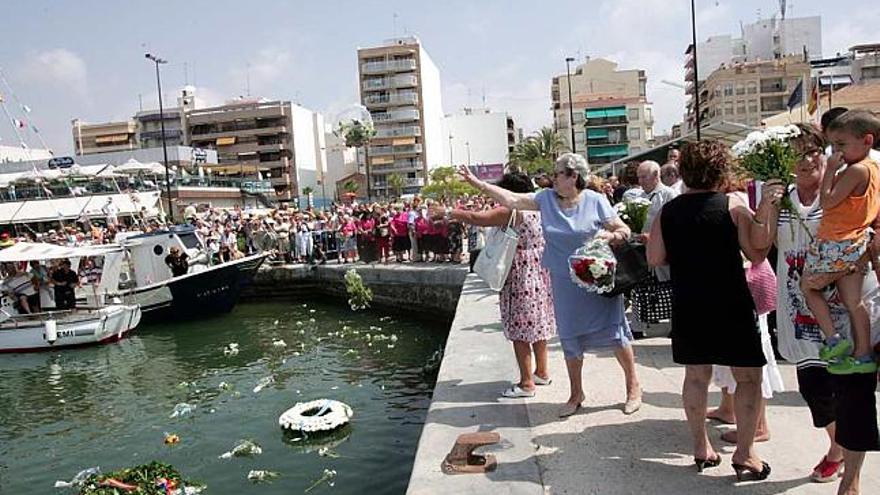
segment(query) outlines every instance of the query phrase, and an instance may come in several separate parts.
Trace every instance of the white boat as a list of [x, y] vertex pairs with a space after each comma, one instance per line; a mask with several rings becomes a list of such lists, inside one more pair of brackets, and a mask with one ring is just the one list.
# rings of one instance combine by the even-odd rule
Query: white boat
[[[108, 288], [118, 286], [118, 270], [107, 270], [96, 285], [92, 286], [90, 291], [92, 302], [98, 303], [91, 306], [65, 310], [48, 310], [24, 315], [17, 310], [14, 299], [5, 293], [0, 300], [0, 352], [23, 352], [40, 351], [113, 342], [121, 339], [138, 325], [141, 319], [141, 311], [138, 305], [120, 304], [113, 301], [109, 304], [103, 304], [103, 299], [108, 292]], [[86, 257], [101, 256], [112, 258], [123, 251], [120, 246], [70, 248], [48, 244], [35, 244], [21, 243], [0, 252], [0, 263], [17, 263], [35, 261], [46, 261], [65, 258], [76, 260]]]

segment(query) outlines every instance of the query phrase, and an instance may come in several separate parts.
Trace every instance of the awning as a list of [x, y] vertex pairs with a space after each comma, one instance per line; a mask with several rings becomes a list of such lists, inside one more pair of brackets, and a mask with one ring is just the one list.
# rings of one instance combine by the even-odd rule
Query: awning
[[[701, 140], [712, 139], [720, 141], [728, 146], [732, 146], [756, 128], [742, 124], [722, 121], [711, 124], [701, 129]], [[618, 159], [610, 164], [604, 164], [596, 169], [595, 172], [600, 172], [609, 167], [620, 164], [651, 159], [661, 161], [665, 159], [667, 148], [683, 142], [696, 142], [696, 133], [692, 132], [684, 136], [671, 140], [647, 150]]]
[[118, 245], [100, 245], [73, 247], [69, 247], [46, 243], [38, 243], [20, 242], [0, 251], [0, 263], [9, 262], [23, 262], [35, 260], [39, 261], [68, 258], [76, 258], [96, 256], [103, 256], [110, 253], [122, 251], [122, 247]]
[[216, 139], [216, 145], [219, 146], [231, 145], [235, 144], [236, 140], [236, 136], [232, 136], [230, 137], [220, 137]]
[[411, 145], [416, 143], [414, 142], [416, 142], [414, 137], [411, 137], [407, 138], [401, 138], [393, 139], [392, 141], [392, 145]]
[[98, 144], [119, 143], [126, 142], [130, 139], [128, 134], [113, 134], [115, 135], [100, 136], [95, 139], [95, 143]]
[[626, 117], [627, 113], [625, 107], [617, 107], [615, 108], [609, 108], [605, 110], [606, 117]]
[[585, 115], [587, 119], [616, 118], [617, 117], [626, 117], [626, 107], [609, 107], [607, 108], [602, 108], [586, 109]]
[[628, 145], [614, 145], [610, 146], [605, 146], [587, 147], [588, 158], [612, 157], [617, 156], [624, 156], [628, 154]]
[[605, 109], [587, 109], [586, 112], [586, 118], [590, 119], [593, 118], [603, 118], [606, 116], [605, 111]]
[[853, 79], [851, 75], [845, 74], [841, 75], [819, 76], [819, 82], [821, 86], [826, 86], [835, 85], [848, 85], [853, 83]]
[[587, 139], [603, 139], [607, 138], [609, 133], [608, 129], [602, 128], [591, 128], [587, 130]]
[[91, 218], [104, 218], [102, 208], [110, 197], [118, 209], [118, 216], [128, 216], [138, 213], [143, 206], [149, 214], [158, 214], [159, 191], [149, 192], [123, 193], [52, 199], [38, 199], [0, 203], [0, 224], [19, 224], [43, 222], [53, 222], [65, 220], [76, 220], [83, 216]]
[[371, 157], [371, 164], [386, 164], [393, 163], [394, 161], [395, 160], [391, 157]]

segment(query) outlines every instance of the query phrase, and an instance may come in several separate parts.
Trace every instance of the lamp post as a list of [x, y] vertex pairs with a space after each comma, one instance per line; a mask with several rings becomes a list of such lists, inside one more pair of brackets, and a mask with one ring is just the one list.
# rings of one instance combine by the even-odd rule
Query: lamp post
[[450, 163], [450, 165], [454, 167], [455, 166], [454, 162], [453, 153], [453, 137], [455, 137], [451, 134], [450, 133], [448, 137], [449, 143]]
[[692, 38], [692, 57], [694, 69], [694, 92], [695, 114], [696, 140], [700, 142], [701, 136], [700, 96], [698, 65], [697, 54], [697, 40], [695, 14], [695, 0], [691, 0], [691, 16]]
[[166, 193], [168, 200], [169, 217], [172, 224], [174, 223], [174, 210], [172, 204], [170, 185], [170, 177], [168, 165], [168, 159], [164, 120], [164, 111], [162, 97], [162, 92], [159, 65], [168, 63], [167, 61], [149, 53], [145, 53], [145, 57], [155, 63], [155, 67], [157, 86], [159, 103], [160, 121], [160, 128], [163, 151], [166, 183]]
[[576, 60], [572, 57], [566, 57], [565, 61], [566, 63], [569, 107], [571, 146], [572, 153], [576, 153], [575, 135], [573, 113], [572, 89], [571, 82], [570, 63]]
[[466, 141], [465, 146], [466, 144], [467, 154], [467, 164], [470, 169], [471, 163], [471, 158], [470, 145], [469, 141]]

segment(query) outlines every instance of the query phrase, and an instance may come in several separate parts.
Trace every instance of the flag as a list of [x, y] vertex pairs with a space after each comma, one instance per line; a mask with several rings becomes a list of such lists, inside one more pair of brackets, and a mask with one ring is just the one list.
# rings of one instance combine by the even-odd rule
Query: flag
[[798, 105], [803, 103], [803, 80], [801, 80], [795, 88], [790, 96], [786, 105], [791, 113], [792, 109]]
[[26, 105], [22, 104], [21, 106], [22, 110], [26, 113], [30, 113], [31, 112], [31, 108]]
[[818, 88], [819, 84], [818, 77], [815, 83], [814, 83], [809, 97], [808, 104], [808, 113], [811, 115], [817, 111], [818, 107], [818, 98], [819, 100], [818, 92]]

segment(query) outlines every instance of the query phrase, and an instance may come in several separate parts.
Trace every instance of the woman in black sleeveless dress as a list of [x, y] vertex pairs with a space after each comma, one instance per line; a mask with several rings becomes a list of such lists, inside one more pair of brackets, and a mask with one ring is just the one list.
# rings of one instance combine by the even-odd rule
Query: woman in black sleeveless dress
[[739, 442], [733, 457], [734, 468], [739, 479], [766, 479], [771, 468], [755, 453], [753, 446], [761, 395], [761, 368], [766, 362], [763, 354], [755, 307], [746, 282], [741, 252], [754, 263], [764, 259], [770, 244], [768, 222], [759, 222], [757, 218], [769, 218], [769, 204], [779, 198], [768, 196], [754, 217], [746, 205], [740, 204], [720, 191], [725, 185], [730, 172], [728, 151], [721, 142], [705, 141], [683, 147], [680, 172], [688, 191], [666, 204], [652, 226], [648, 248], [649, 263], [656, 266], [670, 265], [673, 291], [672, 343], [674, 362], [687, 366], [683, 390], [683, 403], [693, 436], [695, 461], [698, 469], [720, 465], [720, 458], [709, 442], [705, 425], [708, 389], [714, 364], [731, 366], [737, 383], [735, 399]]

